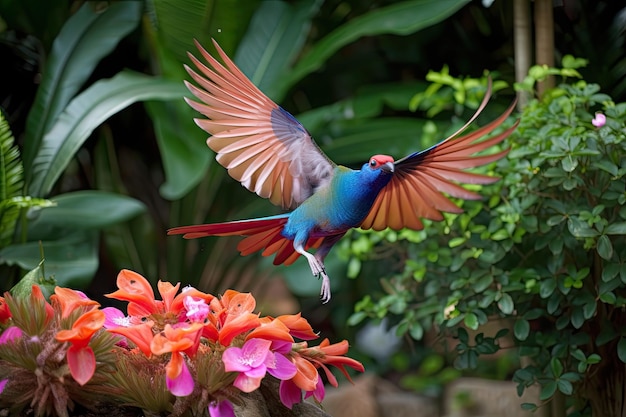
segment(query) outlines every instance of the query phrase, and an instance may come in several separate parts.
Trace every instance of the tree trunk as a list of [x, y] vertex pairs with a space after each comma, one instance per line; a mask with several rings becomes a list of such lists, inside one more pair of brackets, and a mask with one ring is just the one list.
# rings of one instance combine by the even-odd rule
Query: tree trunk
[[601, 346], [598, 353], [602, 357], [602, 361], [590, 369], [589, 376], [585, 382], [583, 388], [583, 394], [589, 401], [593, 417], [626, 417], [625, 401], [626, 397], [626, 365], [619, 358], [617, 354], [617, 341]]

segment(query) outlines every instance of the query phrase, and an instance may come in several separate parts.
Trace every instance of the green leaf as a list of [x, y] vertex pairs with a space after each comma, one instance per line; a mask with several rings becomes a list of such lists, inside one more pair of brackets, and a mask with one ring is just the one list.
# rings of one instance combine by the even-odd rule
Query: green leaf
[[526, 340], [529, 334], [530, 330], [530, 324], [527, 320], [521, 319], [517, 319], [514, 325], [514, 334], [517, 339], [521, 341], [522, 341]]
[[557, 382], [555, 381], [548, 381], [541, 387], [540, 396], [541, 397], [539, 397], [541, 401], [545, 401], [551, 398], [555, 393], [557, 389]]
[[562, 166], [563, 170], [567, 172], [571, 172], [575, 170], [578, 165], [578, 160], [572, 158], [572, 155], [566, 155], [561, 161]]
[[45, 296], [49, 296], [53, 291], [55, 283], [54, 279], [47, 279], [44, 275], [44, 263], [42, 259], [35, 268], [26, 273], [10, 291], [12, 296], [19, 298], [27, 298], [32, 292], [32, 286], [36, 285], [40, 286]]
[[476, 314], [469, 312], [471, 313], [466, 313], [466, 314], [464, 318], [464, 325], [473, 330], [475, 330], [478, 328], [479, 324], [478, 318], [477, 318]]
[[357, 325], [362, 322], [366, 317], [367, 319], [367, 313], [363, 311], [358, 311], [360, 312], [356, 312], [349, 317], [347, 322], [348, 326], [353, 326]]
[[560, 359], [553, 357], [550, 362], [550, 366], [552, 371], [552, 375], [556, 378], [559, 378], [563, 372], [563, 365], [560, 360]]
[[158, 99], [163, 100], [181, 98], [184, 93], [183, 85], [161, 79], [127, 71], [122, 71], [112, 78], [98, 81], [74, 98], [45, 136], [34, 160], [32, 181], [29, 185], [29, 194], [35, 196], [44, 196], [48, 194], [56, 181], [61, 175], [71, 159], [91, 133], [98, 126], [112, 115], [133, 103], [143, 100]]
[[587, 223], [582, 221], [577, 217], [570, 217], [568, 220], [568, 228], [570, 232], [573, 236], [578, 238], [593, 237], [598, 236], [600, 232], [598, 232], [587, 225]]
[[16, 146], [15, 141], [8, 124], [0, 110], [0, 249], [12, 242], [20, 212], [20, 207], [13, 203], [15, 198], [21, 197], [23, 186], [23, 167], [20, 158], [19, 148]]
[[75, 288], [85, 288], [98, 268], [98, 232], [83, 233], [79, 232], [66, 235], [55, 241], [31, 242], [10, 246], [0, 250], [0, 264], [15, 265], [27, 270], [35, 268], [41, 261], [40, 243], [43, 246], [46, 274], [53, 275], [59, 286], [63, 286]]
[[29, 175], [44, 135], [50, 131], [60, 115], [91, 74], [97, 63], [114, 49], [120, 40], [136, 27], [141, 16], [142, 2], [111, 2], [105, 11], [95, 10], [90, 2], [86, 2], [65, 24], [53, 43], [52, 50], [42, 74], [42, 79], [33, 104], [28, 116], [25, 134], [23, 160], [26, 174]]
[[312, 19], [319, 9], [322, 1], [315, 0], [304, 2], [297, 2], [292, 5], [286, 2], [272, 1], [263, 1], [255, 13], [244, 37], [241, 41], [234, 58], [235, 62], [248, 78], [267, 95], [274, 100], [280, 102], [286, 90], [283, 86], [285, 76], [289, 74], [289, 67], [300, 52], [309, 32]]
[[602, 235], [598, 238], [597, 245], [597, 251], [600, 256], [601, 257], [606, 260], [610, 260], [613, 255], [613, 247], [609, 238], [607, 235]]
[[[166, 179], [159, 189], [161, 195], [165, 198], [171, 200], [180, 199], [196, 186], [207, 173], [207, 169], [214, 160], [214, 154], [206, 145], [206, 134], [193, 123], [193, 118], [197, 117], [197, 113], [182, 101], [168, 101], [158, 102], [150, 101], [145, 103], [148, 112], [153, 122], [155, 133], [159, 147]], [[211, 178], [217, 182], [222, 179], [222, 175]]]
[[503, 293], [501, 298], [500, 299], [497, 304], [499, 309], [505, 314], [512, 314], [514, 309], [514, 303], [511, 296], [507, 293]]
[[619, 341], [617, 345], [617, 351], [619, 359], [624, 363], [626, 363], [626, 337], [622, 336]]
[[[415, 0], [393, 4], [389, 6], [377, 9], [351, 20], [317, 42], [298, 62], [283, 81], [281, 87], [282, 91], [286, 91], [298, 81], [310, 73], [321, 67], [327, 59], [344, 46], [364, 36], [370, 36], [382, 34], [390, 34], [405, 35], [413, 33], [442, 21], [469, 2], [469, 0]], [[277, 95], [282, 97], [282, 92]]]
[[146, 210], [144, 204], [132, 198], [117, 194], [95, 190], [93, 191], [78, 191], [53, 197], [56, 206], [41, 211], [39, 217], [31, 223], [31, 229], [49, 225], [64, 227], [71, 229], [98, 229], [131, 219]]
[[414, 340], [422, 340], [424, 333], [424, 328], [419, 323], [415, 322], [410, 324], [409, 332], [411, 336]]
[[606, 234], [615, 235], [626, 235], [626, 222], [616, 222], [618, 223], [613, 223], [609, 224], [605, 231]]
[[558, 379], [557, 384], [559, 391], [566, 395], [572, 395], [573, 391], [573, 386], [571, 382], [565, 379]]
[[209, 2], [205, 0], [161, 0], [146, 2], [147, 14], [152, 20], [148, 30], [153, 30], [157, 58], [165, 76], [178, 78], [178, 74], [183, 75], [182, 63], [188, 61], [187, 52], [195, 51], [194, 38], [206, 47], [211, 47], [210, 39], [214, 37], [225, 51], [233, 51], [246, 30], [250, 19], [254, 12], [259, 6], [260, 0], [248, 0], [244, 2], [237, 0], [224, 0]]

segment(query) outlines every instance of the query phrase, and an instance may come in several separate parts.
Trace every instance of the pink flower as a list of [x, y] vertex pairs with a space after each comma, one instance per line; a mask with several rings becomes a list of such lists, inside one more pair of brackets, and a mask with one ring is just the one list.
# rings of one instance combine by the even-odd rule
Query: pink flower
[[325, 396], [325, 389], [324, 384], [322, 378], [318, 378], [318, 381], [315, 390], [306, 392], [304, 397], [305, 399], [311, 397], [309, 396], [313, 396], [315, 400], [320, 404], [323, 400]]
[[233, 408], [232, 404], [227, 400], [222, 401], [217, 403], [213, 403], [209, 404], [208, 408], [210, 417], [236, 417]]
[[132, 325], [130, 317], [128, 317], [120, 310], [116, 308], [112, 307], [107, 307], [100, 310], [105, 313], [105, 318], [104, 327], [107, 329], [111, 329], [119, 327], [128, 327]]
[[595, 116], [592, 121], [592, 125], [598, 128], [599, 128], [605, 125], [606, 123], [606, 116], [603, 114], [599, 112], [595, 114]]
[[293, 405], [301, 402], [302, 398], [302, 390], [291, 380], [284, 380], [280, 382], [279, 392], [280, 400], [287, 408], [292, 409]]
[[186, 355], [182, 353], [193, 347], [202, 327], [201, 323], [192, 323], [192, 324], [175, 327], [168, 324], [165, 326], [164, 331], [154, 336], [149, 347], [154, 355], [161, 355], [167, 353], [171, 353], [170, 360], [166, 367], [166, 384], [170, 392], [176, 396], [186, 396], [192, 393], [195, 385], [194, 380], [185, 362]]
[[204, 322], [208, 315], [210, 311], [209, 307], [205, 300], [197, 298], [190, 296], [185, 296], [183, 299], [183, 304], [186, 310], [186, 316], [190, 321], [195, 322]]
[[[0, 394], [2, 393], [5, 388], [5, 387], [9, 380], [7, 379], [5, 379], [0, 381]], [[211, 417], [213, 417], [212, 415]]]
[[10, 326], [4, 330], [0, 336], [0, 345], [10, 342], [12, 342], [17, 339], [21, 337], [23, 334], [23, 332], [19, 327], [15, 326]]
[[273, 352], [269, 349], [272, 343], [270, 340], [258, 339], [250, 339], [244, 344], [242, 348], [235, 347], [231, 347], [225, 350], [222, 357], [225, 367], [225, 372], [240, 372], [233, 384], [242, 391], [248, 393], [254, 391], [260, 386], [260, 382], [267, 372], [279, 379], [283, 380], [292, 378], [296, 373], [296, 368], [294, 364], [282, 354]]

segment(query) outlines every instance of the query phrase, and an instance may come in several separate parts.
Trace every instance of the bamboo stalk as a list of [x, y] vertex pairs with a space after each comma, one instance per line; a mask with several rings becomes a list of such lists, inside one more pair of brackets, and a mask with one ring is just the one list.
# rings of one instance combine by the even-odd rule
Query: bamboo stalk
[[[520, 84], [526, 76], [531, 65], [531, 56], [532, 50], [531, 46], [532, 40], [531, 30], [530, 7], [529, 0], [514, 0], [513, 5], [514, 46], [515, 74], [515, 81]], [[530, 93], [521, 90], [518, 94], [518, 101], [517, 106], [520, 111], [526, 105], [530, 98]]]
[[[546, 65], [550, 67], [554, 67], [554, 32], [553, 9], [552, 0], [535, 0], [534, 16], [535, 24], [535, 60], [537, 65]], [[542, 82], [538, 83], [537, 88], [537, 92], [540, 98], [546, 90], [554, 87], [554, 77], [550, 76]]]

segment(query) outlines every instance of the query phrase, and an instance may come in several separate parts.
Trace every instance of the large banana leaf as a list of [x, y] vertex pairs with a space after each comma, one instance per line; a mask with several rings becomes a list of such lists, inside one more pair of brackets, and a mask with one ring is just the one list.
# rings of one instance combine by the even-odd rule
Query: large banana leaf
[[300, 52], [308, 34], [311, 25], [311, 21], [323, 1], [316, 0], [307, 2], [298, 2], [293, 5], [280, 1], [264, 1], [254, 15], [251, 21], [245, 36], [241, 41], [235, 55], [234, 60], [242, 71], [250, 78], [252, 82], [271, 98], [275, 98], [280, 80]]
[[[182, 64], [188, 63], [187, 52], [195, 52], [194, 38], [210, 48], [210, 37], [216, 37], [225, 49], [231, 50], [241, 37], [248, 21], [258, 3], [254, 1], [223, 0], [219, 1], [195, 0], [162, 0], [148, 3], [151, 24], [146, 27], [159, 71], [166, 78], [180, 82], [187, 77]], [[160, 189], [161, 196], [171, 200], [176, 200], [187, 194], [206, 175], [207, 169], [212, 160], [205, 143], [206, 134], [193, 123], [193, 119], [198, 114], [182, 102], [154, 102], [146, 106], [155, 127], [155, 131], [163, 163], [166, 178]]]
[[159, 100], [180, 99], [185, 91], [181, 84], [162, 79], [128, 71], [122, 71], [112, 78], [98, 81], [73, 99], [62, 114], [57, 118], [56, 122], [45, 136], [33, 162], [33, 177], [29, 187], [29, 194], [33, 196], [44, 196], [48, 194], [56, 181], [64, 171], [67, 165], [76, 152], [93, 131], [97, 127], [112, 115], [137, 101], [158, 99]]
[[30, 179], [32, 165], [44, 135], [49, 132], [58, 117], [91, 74], [98, 62], [112, 51], [120, 40], [136, 27], [141, 15], [142, 2], [113, 2], [105, 11], [96, 11], [90, 2], [86, 2], [66, 23], [55, 40], [42, 75], [42, 79], [32, 108], [28, 116], [24, 142], [23, 159], [27, 183]]
[[0, 264], [15, 265], [27, 270], [37, 267], [42, 258], [42, 249], [45, 260], [46, 272], [55, 274], [59, 285], [70, 285], [84, 288], [90, 281], [98, 267], [99, 229], [126, 221], [145, 211], [145, 206], [135, 199], [122, 195], [93, 190], [68, 193], [54, 197], [55, 206], [40, 210], [34, 220], [29, 223], [28, 242], [9, 246], [0, 250]]
[[59, 240], [29, 242], [22, 244], [8, 246], [0, 251], [0, 264], [5, 264], [11, 266], [18, 266], [23, 269], [30, 270], [39, 265], [42, 259], [41, 247], [43, 247], [46, 275], [52, 274], [57, 281], [57, 285], [75, 288], [85, 288], [97, 270], [98, 264], [98, 242], [99, 233], [95, 231], [80, 231], [62, 236]]
[[276, 91], [275, 98], [282, 98], [291, 87], [305, 76], [321, 67], [327, 59], [344, 46], [364, 36], [387, 34], [407, 35], [441, 22], [470, 1], [468, 0], [414, 0], [399, 3], [373, 10], [346, 23], [330, 33], [312, 46], [285, 76], [281, 79]]

